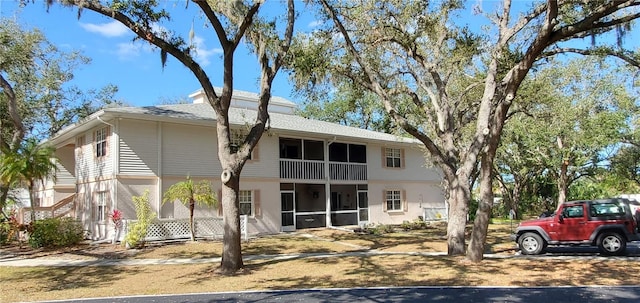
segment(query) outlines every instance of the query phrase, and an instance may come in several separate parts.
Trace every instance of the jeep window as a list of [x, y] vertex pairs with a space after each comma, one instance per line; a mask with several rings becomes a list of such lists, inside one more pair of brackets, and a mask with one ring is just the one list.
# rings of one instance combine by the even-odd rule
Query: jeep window
[[564, 207], [563, 211], [562, 213], [564, 218], [576, 218], [583, 217], [583, 206], [581, 205], [573, 205], [575, 206], [570, 206]]
[[590, 214], [592, 217], [596, 217], [615, 216], [625, 215], [625, 211], [624, 206], [616, 203], [600, 203], [591, 205]]

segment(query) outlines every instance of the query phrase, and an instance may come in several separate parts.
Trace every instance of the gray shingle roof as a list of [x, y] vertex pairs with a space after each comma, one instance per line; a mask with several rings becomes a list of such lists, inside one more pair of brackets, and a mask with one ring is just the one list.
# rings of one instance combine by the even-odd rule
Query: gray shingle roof
[[[295, 115], [275, 113], [270, 113], [270, 126], [273, 131], [283, 130], [281, 131], [308, 133], [324, 137], [341, 137], [354, 138], [379, 141], [413, 143], [419, 143], [418, 140], [411, 138], [402, 138], [394, 135], [341, 125], [333, 123], [310, 119]], [[208, 121], [206, 120], [215, 121], [216, 116], [214, 111], [208, 103], [201, 103], [199, 104], [184, 104], [138, 107], [126, 107], [105, 109], [105, 113], [118, 113], [150, 116], [178, 119]], [[234, 125], [239, 125], [252, 124], [256, 116], [256, 110], [247, 109], [231, 108], [229, 112], [230, 123]]]

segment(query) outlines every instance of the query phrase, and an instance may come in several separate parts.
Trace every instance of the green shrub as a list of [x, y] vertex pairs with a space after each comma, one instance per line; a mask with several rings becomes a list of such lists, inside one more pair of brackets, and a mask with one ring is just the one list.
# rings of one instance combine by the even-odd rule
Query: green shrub
[[29, 238], [28, 242], [30, 246], [34, 248], [47, 247], [66, 247], [75, 245], [81, 242], [85, 237], [85, 233], [80, 222], [70, 218], [48, 218], [41, 220], [35, 221], [29, 234]]
[[393, 233], [394, 231], [394, 229], [392, 225], [380, 224], [371, 228], [371, 232], [376, 235], [386, 234], [389, 233]]
[[411, 221], [405, 220], [400, 226], [403, 230], [407, 231], [412, 230], [417, 230], [426, 229], [427, 227], [427, 223], [421, 219], [420, 218], [413, 221]]
[[131, 224], [124, 239], [124, 243], [127, 247], [136, 248], [142, 248], [145, 244], [145, 240], [149, 227], [156, 215], [152, 210], [149, 201], [149, 190], [145, 190], [142, 196], [133, 196], [132, 199], [133, 200], [136, 212], [137, 221]]

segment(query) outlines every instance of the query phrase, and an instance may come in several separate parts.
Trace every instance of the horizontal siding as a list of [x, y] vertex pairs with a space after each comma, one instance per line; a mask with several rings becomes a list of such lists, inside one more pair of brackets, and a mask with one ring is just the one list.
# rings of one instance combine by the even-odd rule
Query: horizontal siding
[[370, 180], [422, 181], [437, 182], [439, 183], [442, 179], [437, 168], [427, 165], [423, 150], [416, 146], [414, 147], [405, 145], [401, 146], [387, 146], [391, 148], [400, 148], [404, 150], [404, 159], [405, 163], [403, 168], [389, 168], [383, 167], [382, 145], [369, 144], [367, 148], [368, 176]]
[[56, 149], [55, 154], [57, 158], [56, 167], [56, 185], [75, 185], [75, 166], [74, 149], [74, 145], [66, 145]]
[[219, 177], [222, 171], [217, 154], [217, 144], [215, 128], [211, 127], [187, 125], [167, 123], [162, 123], [162, 171], [163, 175], [185, 176], [187, 175], [200, 176], [214, 176]]
[[131, 120], [121, 120], [119, 126], [119, 173], [125, 175], [158, 175], [158, 149], [159, 147], [157, 129], [158, 124], [154, 122]]
[[75, 176], [74, 176], [63, 166], [58, 164], [57, 167], [56, 175], [55, 184], [59, 186], [62, 185], [75, 185]]
[[[412, 221], [423, 215], [425, 207], [443, 207], [446, 205], [442, 189], [438, 183], [433, 184], [397, 182], [387, 182], [372, 182], [368, 184], [369, 222], [383, 224], [401, 224], [404, 220]], [[385, 190], [402, 190], [405, 194], [404, 199], [406, 199], [407, 205], [407, 210], [398, 212], [390, 211], [384, 211], [384, 205], [386, 197], [382, 196]]]
[[275, 178], [279, 178], [279, 140], [277, 136], [268, 136], [267, 134], [263, 134], [257, 146], [257, 150], [254, 151], [254, 160], [247, 161], [242, 172], [241, 177], [254, 177]]

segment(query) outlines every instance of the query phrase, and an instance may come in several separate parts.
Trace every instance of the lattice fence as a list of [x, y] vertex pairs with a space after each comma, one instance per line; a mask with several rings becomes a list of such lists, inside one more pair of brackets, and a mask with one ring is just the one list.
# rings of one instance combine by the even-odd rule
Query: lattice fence
[[[191, 238], [189, 223], [189, 218], [186, 219], [157, 219], [153, 221], [149, 227], [145, 241], [158, 241]], [[224, 225], [222, 218], [194, 218], [194, 232], [196, 237], [201, 238], [214, 238], [219, 239], [223, 237]], [[240, 221], [241, 234], [245, 241], [248, 239], [247, 223], [248, 221], [248, 216], [241, 216]], [[125, 233], [121, 235], [120, 240], [123, 240], [130, 227], [137, 220], [124, 220], [123, 229]]]
[[[48, 210], [37, 210], [33, 213], [35, 213], [35, 219], [36, 221], [45, 219], [53, 217], [52, 216], [52, 212]], [[25, 208], [22, 214], [22, 223], [25, 224], [29, 224], [31, 221], [31, 210]]]

